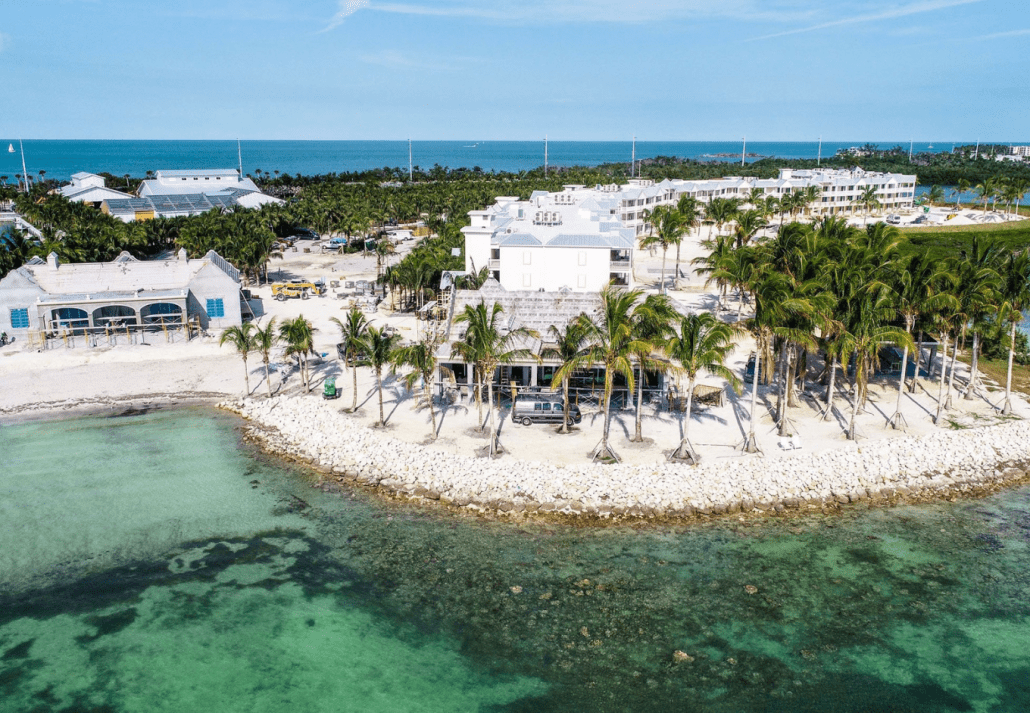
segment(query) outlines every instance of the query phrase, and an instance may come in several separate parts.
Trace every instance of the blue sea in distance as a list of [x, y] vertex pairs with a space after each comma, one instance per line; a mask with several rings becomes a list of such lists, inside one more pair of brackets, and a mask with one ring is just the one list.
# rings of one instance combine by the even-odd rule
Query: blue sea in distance
[[[25, 140], [24, 145], [26, 169], [32, 177], [45, 170], [45, 177], [64, 181], [77, 171], [105, 172], [142, 178], [148, 170], [159, 170], [237, 167], [237, 141], [151, 140]], [[244, 173], [251, 174], [257, 170], [307, 175], [361, 171], [375, 168], [408, 166], [408, 141], [249, 141], [240, 142]], [[437, 164], [451, 168], [480, 166], [484, 171], [516, 171], [536, 169], [544, 164], [544, 141], [412, 141], [412, 164], [427, 169]], [[550, 166], [596, 165], [609, 162], [631, 161], [632, 141], [549, 141], [548, 162]], [[637, 159], [665, 156], [734, 162], [740, 160], [741, 142], [671, 141], [636, 141]], [[820, 153], [819, 142], [747, 142], [747, 153], [765, 157], [794, 158], [816, 158]], [[0, 174], [11, 178], [23, 172], [17, 139], [0, 139], [0, 144], [14, 145], [14, 154], [0, 149]], [[839, 149], [862, 145], [867, 141], [822, 142], [821, 156], [832, 156]], [[915, 143], [915, 152], [949, 152], [955, 143]], [[907, 142], [876, 142], [880, 147], [907, 146]]]

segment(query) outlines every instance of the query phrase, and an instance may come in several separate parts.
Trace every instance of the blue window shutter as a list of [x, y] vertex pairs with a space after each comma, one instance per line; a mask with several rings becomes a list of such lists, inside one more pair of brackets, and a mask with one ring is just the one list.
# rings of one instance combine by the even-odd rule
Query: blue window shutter
[[28, 312], [27, 308], [16, 309], [12, 308], [10, 312], [11, 325], [13, 329], [25, 329], [29, 327]]
[[219, 298], [207, 299], [207, 308], [206, 310], [209, 318], [219, 318], [224, 317], [224, 306], [223, 299]]

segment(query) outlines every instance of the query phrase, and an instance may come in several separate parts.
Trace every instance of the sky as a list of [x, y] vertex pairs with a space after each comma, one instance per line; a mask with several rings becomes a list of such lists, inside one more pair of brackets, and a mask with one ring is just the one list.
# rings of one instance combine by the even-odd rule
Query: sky
[[1030, 141], [1030, 13], [1022, 0], [0, 0], [0, 134], [40, 139], [414, 139], [552, 140], [712, 140], [803, 141], [825, 140]]

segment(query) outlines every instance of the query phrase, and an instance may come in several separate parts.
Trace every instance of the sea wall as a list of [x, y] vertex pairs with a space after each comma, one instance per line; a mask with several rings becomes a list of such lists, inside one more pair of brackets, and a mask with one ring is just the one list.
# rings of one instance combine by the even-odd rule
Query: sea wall
[[975, 429], [939, 431], [926, 435], [847, 443], [831, 451], [703, 462], [697, 467], [662, 462], [646, 466], [584, 464], [561, 466], [521, 460], [508, 456], [496, 459], [456, 456], [433, 448], [401, 441], [360, 425], [329, 403], [313, 397], [279, 397], [270, 399], [222, 402], [221, 407], [239, 414], [249, 421], [249, 434], [268, 451], [306, 462], [335, 478], [383, 489], [397, 495], [439, 501], [453, 506], [504, 513], [548, 513], [594, 517], [688, 517], [699, 514], [785, 510], [900, 497], [938, 497], [956, 493], [974, 493], [1025, 480], [1030, 462], [1030, 421], [1016, 421]]

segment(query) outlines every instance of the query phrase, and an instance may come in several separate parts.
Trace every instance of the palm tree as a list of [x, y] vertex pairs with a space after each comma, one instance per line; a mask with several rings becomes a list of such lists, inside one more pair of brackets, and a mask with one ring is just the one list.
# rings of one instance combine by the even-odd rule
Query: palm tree
[[[946, 287], [950, 275], [941, 261], [931, 259], [924, 253], [912, 257], [905, 263], [892, 267], [893, 277], [890, 281], [897, 310], [904, 321], [906, 333], [911, 337], [917, 319], [922, 314], [944, 308], [958, 306], [955, 297], [942, 289]], [[896, 407], [894, 414], [887, 419], [886, 425], [899, 429], [904, 423], [904, 417], [901, 412], [901, 401], [907, 374], [908, 346], [903, 349]], [[916, 352], [916, 368], [913, 382], [918, 379], [921, 357], [921, 349]]]
[[315, 353], [313, 335], [317, 331], [309, 320], [305, 319], [302, 314], [291, 320], [286, 320], [279, 326], [279, 337], [287, 346], [285, 352], [288, 356], [295, 356], [298, 361], [305, 390], [310, 390], [310, 384], [307, 366], [307, 355]]
[[235, 348], [242, 359], [245, 371], [245, 395], [250, 396], [249, 381], [249, 370], [247, 366], [248, 353], [254, 350], [254, 344], [252, 334], [254, 328], [253, 324], [248, 322], [238, 326], [233, 326], [228, 328], [222, 333], [219, 344], [221, 346], [228, 342]]
[[667, 250], [671, 245], [680, 243], [686, 226], [680, 213], [670, 206], [656, 206], [648, 220], [654, 228], [654, 234], [643, 236], [640, 242], [642, 249], [656, 246], [662, 248], [661, 293], [665, 293], [665, 270]]
[[741, 382], [725, 365], [725, 359], [733, 346], [734, 328], [717, 319], [709, 312], [690, 315], [681, 319], [678, 332], [669, 340], [667, 349], [670, 358], [678, 364], [678, 370], [687, 377], [687, 400], [680, 444], [669, 459], [681, 459], [695, 466], [701, 460], [689, 440], [688, 433], [694, 387], [697, 377], [703, 372], [724, 378], [739, 392]]
[[931, 187], [924, 196], [926, 201], [931, 204], [938, 204], [944, 202], [944, 190], [940, 185], [934, 184]]
[[586, 334], [579, 322], [574, 319], [563, 328], [559, 328], [553, 325], [549, 326], [548, 333], [551, 342], [546, 344], [541, 351], [541, 358], [555, 360], [559, 362], [558, 372], [565, 373], [561, 381], [565, 414], [559, 432], [563, 434], [568, 433], [571, 427], [569, 423], [569, 407], [570, 403], [569, 390], [570, 373], [562, 371], [563, 367], [574, 360], [585, 345]]
[[605, 377], [603, 397], [604, 421], [601, 441], [592, 454], [593, 460], [614, 461], [620, 460], [609, 444], [611, 412], [611, 396], [615, 373], [625, 377], [630, 394], [635, 388], [632, 355], [648, 348], [645, 344], [638, 343], [633, 334], [633, 310], [643, 293], [639, 290], [621, 291], [609, 285], [600, 292], [601, 306], [593, 317], [582, 313], [576, 320], [585, 333], [588, 346], [580, 352], [578, 357], [562, 367], [555, 377], [562, 379], [579, 369], [597, 365], [604, 368]]
[[741, 212], [737, 216], [734, 231], [738, 249], [750, 242], [759, 231], [766, 227], [767, 224], [760, 212], [756, 210], [749, 210]]
[[253, 349], [261, 353], [264, 367], [266, 384], [269, 398], [272, 396], [269, 373], [270, 359], [270, 353], [272, 349], [278, 341], [278, 336], [275, 330], [275, 325], [276, 319], [273, 317], [266, 325], [263, 329], [259, 327], [255, 327], [253, 338]]
[[721, 233], [723, 225], [734, 220], [737, 214], [739, 206], [739, 202], [735, 199], [731, 199], [716, 197], [711, 199], [705, 210], [706, 218], [713, 222], [717, 228], [717, 232]]
[[873, 371], [879, 350], [885, 342], [912, 348], [914, 344], [908, 333], [889, 324], [896, 313], [887, 290], [874, 288], [862, 290], [851, 304], [850, 314], [842, 335], [842, 341], [850, 359], [854, 359], [855, 383], [851, 415], [847, 431], [847, 439], [856, 440], [856, 420], [859, 409], [866, 401], [869, 377]]
[[986, 178], [983, 182], [976, 185], [975, 189], [978, 199], [983, 201], [983, 214], [986, 215], [988, 202], [994, 197], [998, 189], [998, 183], [996, 179], [992, 178]]
[[[684, 237], [688, 236], [690, 231], [699, 227], [703, 214], [703, 209], [701, 203], [695, 198], [684, 193], [679, 199], [677, 203], [676, 209], [680, 216], [685, 230]], [[680, 250], [682, 243], [682, 238], [676, 242], [676, 255], [675, 272], [678, 281], [680, 273]]]
[[639, 347], [634, 353], [639, 369], [639, 379], [636, 385], [635, 435], [630, 441], [642, 443], [642, 393], [647, 381], [645, 371], [664, 371], [665, 365], [661, 359], [667, 338], [672, 332], [674, 322], [679, 316], [668, 297], [663, 295], [650, 295], [633, 310], [633, 335]]
[[877, 188], [873, 185], [863, 188], [856, 202], [862, 207], [865, 213], [863, 222], [863, 226], [867, 224], [869, 214], [874, 210], [880, 207], [880, 202], [877, 196]]
[[1023, 319], [1022, 314], [1030, 305], [1030, 250], [1025, 250], [1009, 255], [1001, 270], [1001, 283], [999, 292], [1004, 301], [999, 306], [998, 314], [1001, 322], [1010, 322], [1010, 343], [1007, 370], [1005, 397], [1001, 413], [1007, 415], [1012, 413], [1011, 388], [1017, 324]]
[[956, 181], [956, 208], [957, 210], [960, 206], [961, 195], [970, 191], [972, 187], [971, 183], [966, 178], [961, 178]]
[[413, 392], [415, 383], [421, 379], [428, 406], [430, 413], [432, 426], [431, 439], [436, 441], [437, 433], [434, 405], [434, 391], [433, 386], [437, 365], [436, 350], [439, 345], [438, 341], [428, 336], [423, 340], [410, 345], [397, 348], [394, 352], [393, 358], [395, 366], [409, 366], [413, 370], [404, 376], [404, 381], [409, 392]]
[[974, 234], [969, 250], [961, 253], [962, 260], [958, 263], [958, 284], [956, 295], [960, 305], [960, 312], [967, 320], [973, 336], [970, 377], [963, 395], [964, 400], [971, 400], [977, 391], [978, 381], [978, 357], [980, 345], [979, 339], [983, 320], [987, 313], [994, 310], [998, 299], [998, 290], [1001, 279], [997, 270], [1003, 258], [1003, 251], [996, 241], [982, 241]]
[[384, 413], [382, 390], [382, 370], [395, 360], [396, 346], [400, 339], [399, 334], [386, 332], [385, 328], [380, 328], [368, 326], [359, 342], [359, 347], [362, 353], [361, 364], [370, 367], [375, 375], [379, 409], [379, 420], [373, 425], [381, 427], [386, 425]]
[[360, 351], [360, 344], [369, 324], [364, 314], [356, 307], [352, 307], [347, 314], [345, 323], [335, 317], [330, 318], [340, 330], [342, 347], [345, 358], [345, 365], [352, 369], [352, 403], [351, 412], [356, 411], [358, 394], [357, 389], [357, 369]]
[[535, 358], [530, 349], [515, 346], [519, 341], [538, 336], [533, 330], [521, 327], [503, 333], [500, 317], [504, 308], [496, 301], [490, 309], [482, 302], [474, 306], [466, 305], [463, 312], [455, 318], [455, 322], [468, 324], [465, 338], [452, 344], [451, 357], [460, 357], [467, 363], [472, 364], [475, 372], [474, 377], [479, 380], [481, 397], [481, 384], [485, 380], [487, 385], [490, 426], [489, 455], [494, 456], [498, 450], [497, 433], [493, 403], [493, 378], [496, 368], [501, 364], [509, 364], [517, 359], [531, 357]]
[[732, 280], [731, 266], [736, 255], [741, 252], [740, 248], [734, 251], [734, 240], [732, 236], [724, 236], [718, 235], [711, 239], [705, 241], [701, 244], [710, 252], [692, 259], [692, 264], [699, 265], [694, 271], [700, 275], [707, 275], [705, 284], [706, 288], [714, 282], [719, 289], [719, 307], [723, 306], [725, 301], [727, 289]]

